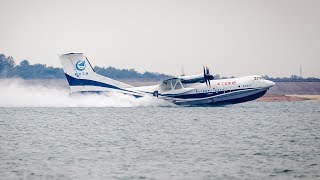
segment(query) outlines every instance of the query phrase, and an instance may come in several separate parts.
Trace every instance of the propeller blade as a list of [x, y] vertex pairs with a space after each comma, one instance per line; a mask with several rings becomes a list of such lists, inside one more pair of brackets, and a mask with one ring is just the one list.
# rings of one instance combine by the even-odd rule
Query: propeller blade
[[208, 78], [209, 72], [209, 68], [207, 66], [203, 66], [204, 80], [207, 86], [208, 86], [208, 83], [211, 88], [210, 82], [210, 79]]

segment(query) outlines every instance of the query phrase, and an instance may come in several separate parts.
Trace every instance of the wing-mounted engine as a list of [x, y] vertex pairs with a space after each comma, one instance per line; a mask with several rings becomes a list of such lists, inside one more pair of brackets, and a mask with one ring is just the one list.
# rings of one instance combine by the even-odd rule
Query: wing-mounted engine
[[178, 77], [180, 78], [182, 83], [186, 84], [197, 83], [204, 83], [204, 82], [208, 85], [210, 85], [210, 80], [213, 80], [214, 78], [214, 76], [210, 74], [209, 69], [208, 67], [203, 67], [203, 74], [194, 75], [184, 76]]

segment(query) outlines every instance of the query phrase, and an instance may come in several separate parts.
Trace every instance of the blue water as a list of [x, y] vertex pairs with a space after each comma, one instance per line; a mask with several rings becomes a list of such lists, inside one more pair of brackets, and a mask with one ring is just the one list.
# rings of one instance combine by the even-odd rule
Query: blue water
[[64, 107], [10, 107], [0, 108], [0, 179], [265, 179], [269, 178], [284, 179], [304, 178], [309, 179], [320, 179], [320, 102], [251, 102], [221, 107], [130, 107], [126, 108], [98, 107], [93, 108], [87, 107], [76, 108]]

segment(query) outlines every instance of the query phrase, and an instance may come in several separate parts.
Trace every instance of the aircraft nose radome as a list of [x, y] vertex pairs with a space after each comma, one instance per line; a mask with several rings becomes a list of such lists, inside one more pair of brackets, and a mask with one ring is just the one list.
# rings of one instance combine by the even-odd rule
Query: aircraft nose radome
[[267, 80], [266, 81], [266, 85], [267, 87], [271, 87], [275, 86], [275, 83], [273, 81]]

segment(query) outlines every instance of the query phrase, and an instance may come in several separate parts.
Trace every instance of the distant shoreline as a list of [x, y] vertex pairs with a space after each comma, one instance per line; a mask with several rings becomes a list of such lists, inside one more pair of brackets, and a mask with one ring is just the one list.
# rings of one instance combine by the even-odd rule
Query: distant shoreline
[[257, 101], [264, 102], [289, 102], [306, 101], [315, 101], [320, 102], [320, 95], [287, 95], [271, 94], [267, 94], [262, 97], [258, 99], [257, 100]]

